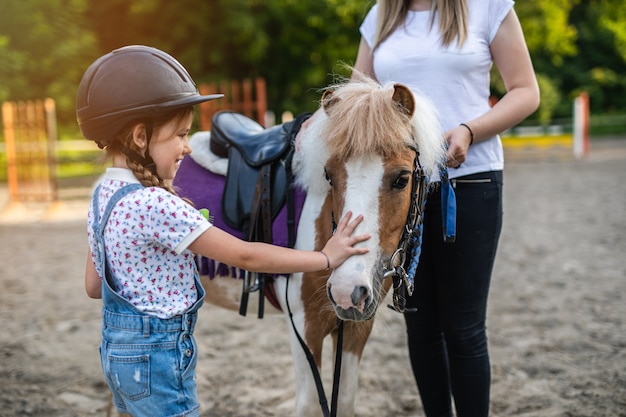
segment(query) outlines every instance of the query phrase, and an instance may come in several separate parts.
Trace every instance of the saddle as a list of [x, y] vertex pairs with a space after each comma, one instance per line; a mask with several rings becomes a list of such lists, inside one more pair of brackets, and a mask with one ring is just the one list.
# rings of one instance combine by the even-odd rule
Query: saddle
[[[290, 133], [293, 122], [266, 129], [260, 124], [244, 115], [227, 110], [214, 114], [212, 121], [210, 148], [213, 153], [219, 156], [228, 158], [229, 162], [222, 202], [222, 215], [228, 225], [249, 235], [252, 209], [257, 186], [261, 179], [263, 198], [269, 199], [267, 202], [269, 211], [263, 214], [270, 216], [270, 221], [274, 219], [284, 204], [288, 186], [285, 162], [289, 157], [292, 149]], [[271, 243], [271, 236], [265, 236], [265, 241]]]
[[[221, 204], [221, 210], [224, 222], [234, 229], [242, 231], [249, 241], [272, 243], [272, 222], [287, 202], [287, 215], [288, 247], [295, 246], [295, 219], [293, 203], [293, 178], [291, 167], [295, 137], [304, 121], [309, 117], [311, 113], [301, 114], [292, 121], [266, 129], [255, 121], [244, 115], [229, 111], [222, 111], [213, 115], [210, 140], [210, 149], [215, 155], [228, 158], [228, 167]], [[263, 316], [264, 293], [273, 305], [280, 309], [273, 288], [266, 287], [265, 274], [256, 274], [246, 273], [239, 314], [246, 316], [248, 293], [261, 289], [259, 304], [259, 319]]]

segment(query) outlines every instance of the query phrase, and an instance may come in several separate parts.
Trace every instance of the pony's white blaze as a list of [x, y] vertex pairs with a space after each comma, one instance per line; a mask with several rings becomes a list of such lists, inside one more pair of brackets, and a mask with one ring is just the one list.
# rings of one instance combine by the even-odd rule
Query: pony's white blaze
[[351, 314], [346, 315], [343, 310], [349, 311], [355, 309], [362, 314], [374, 301], [372, 295], [372, 276], [380, 257], [379, 232], [379, 193], [384, 172], [384, 167], [381, 156], [375, 155], [366, 159], [360, 158], [348, 161], [345, 166], [347, 178], [343, 212], [351, 210], [355, 215], [366, 213], [364, 220], [358, 227], [355, 233], [367, 233], [371, 235], [371, 239], [359, 245], [369, 247], [368, 255], [356, 256], [350, 258], [333, 271], [327, 283], [327, 289], [329, 296], [334, 302], [334, 307], [338, 316], [349, 320]]

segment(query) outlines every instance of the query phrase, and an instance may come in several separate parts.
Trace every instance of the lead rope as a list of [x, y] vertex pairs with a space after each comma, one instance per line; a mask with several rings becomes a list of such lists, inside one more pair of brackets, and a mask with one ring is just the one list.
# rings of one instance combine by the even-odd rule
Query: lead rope
[[333, 380], [333, 388], [331, 400], [331, 417], [335, 417], [337, 414], [337, 409], [338, 397], [339, 385], [341, 370], [342, 355], [343, 337], [343, 333], [344, 321], [338, 318], [337, 320], [338, 330], [336, 351], [334, 375]]
[[[289, 275], [286, 279], [285, 299], [290, 321], [295, 334], [305, 354], [314, 378], [321, 408], [324, 417], [336, 417], [337, 411], [338, 387], [340, 378], [343, 338], [343, 321], [338, 318], [338, 334], [336, 352], [334, 376], [330, 411], [323, 386], [320, 374], [312, 354], [306, 343], [297, 330], [293, 317], [289, 302], [288, 291], [290, 278]], [[291, 169], [291, 163], [295, 148], [295, 137], [300, 128], [302, 123], [310, 117], [312, 113], [306, 113], [297, 117], [295, 121], [295, 125], [290, 133], [291, 137], [291, 148], [286, 161], [287, 176], [290, 187], [287, 194], [288, 228], [288, 247], [293, 248], [295, 245], [295, 220], [293, 196], [294, 189], [290, 186], [293, 184], [293, 173]], [[333, 213], [332, 220], [333, 234], [336, 226]]]
[[285, 298], [288, 314], [295, 334], [305, 354], [314, 378], [318, 394], [319, 402], [324, 417], [336, 417], [337, 413], [338, 389], [340, 378], [341, 363], [342, 357], [343, 333], [344, 322], [337, 318], [338, 326], [338, 331], [335, 364], [333, 383], [333, 388], [331, 400], [331, 408], [329, 409], [321, 377], [313, 356], [310, 350], [296, 328], [289, 302], [288, 292], [289, 282], [289, 277], [287, 277], [286, 282]]

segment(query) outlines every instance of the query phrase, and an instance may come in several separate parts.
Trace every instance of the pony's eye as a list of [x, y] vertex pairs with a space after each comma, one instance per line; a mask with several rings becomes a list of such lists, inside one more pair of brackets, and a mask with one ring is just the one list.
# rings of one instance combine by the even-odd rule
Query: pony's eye
[[403, 189], [407, 187], [409, 183], [409, 174], [407, 173], [403, 173], [397, 177], [392, 186], [395, 189]]
[[327, 169], [324, 169], [324, 175], [327, 182], [332, 186], [332, 180], [329, 174]]

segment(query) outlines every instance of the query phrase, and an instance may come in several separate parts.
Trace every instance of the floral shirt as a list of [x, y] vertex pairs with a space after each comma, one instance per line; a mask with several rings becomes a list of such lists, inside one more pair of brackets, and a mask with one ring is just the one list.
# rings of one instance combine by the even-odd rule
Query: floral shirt
[[[141, 312], [166, 319], [182, 314], [194, 304], [198, 296], [195, 282], [196, 270], [193, 253], [186, 248], [211, 225], [197, 210], [178, 197], [161, 188], [147, 187], [131, 193], [120, 200], [112, 211], [104, 230], [104, 243], [113, 289]], [[126, 184], [138, 182], [130, 170], [119, 168], [109, 168], [101, 182], [98, 195], [99, 205], [98, 222], [100, 220], [112, 195]], [[95, 218], [93, 203], [88, 212], [88, 238], [94, 263], [101, 278], [103, 273], [93, 231]]]

